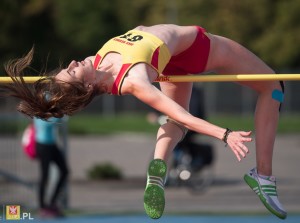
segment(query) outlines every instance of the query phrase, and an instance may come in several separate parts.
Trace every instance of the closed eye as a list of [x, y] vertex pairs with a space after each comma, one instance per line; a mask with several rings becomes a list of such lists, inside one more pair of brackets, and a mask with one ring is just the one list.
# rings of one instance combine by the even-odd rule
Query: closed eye
[[70, 72], [68, 69], [67, 72], [71, 77], [75, 77], [75, 71], [74, 70]]

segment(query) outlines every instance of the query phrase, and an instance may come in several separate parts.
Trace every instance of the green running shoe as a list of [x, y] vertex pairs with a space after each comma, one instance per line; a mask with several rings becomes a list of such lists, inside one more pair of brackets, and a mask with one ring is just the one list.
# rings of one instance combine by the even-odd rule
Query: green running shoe
[[258, 174], [256, 168], [253, 168], [249, 173], [244, 175], [244, 179], [245, 181], [256, 194], [257, 194], [261, 201], [268, 210], [273, 214], [282, 219], [284, 219], [287, 217], [287, 213], [282, 206], [278, 199], [278, 197], [276, 187], [276, 179], [274, 176], [270, 176], [268, 179], [260, 178]]
[[157, 219], [161, 217], [164, 211], [165, 204], [164, 189], [164, 182], [167, 172], [167, 166], [165, 162], [163, 160], [159, 159], [155, 159], [150, 162], [148, 169], [147, 176], [147, 183], [144, 194], [144, 208], [148, 216], [153, 219]]

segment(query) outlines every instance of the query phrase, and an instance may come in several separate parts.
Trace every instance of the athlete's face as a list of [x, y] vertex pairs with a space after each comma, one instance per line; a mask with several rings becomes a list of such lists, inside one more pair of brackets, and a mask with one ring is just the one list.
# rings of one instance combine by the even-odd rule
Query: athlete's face
[[74, 81], [80, 81], [84, 83], [85, 84], [91, 84], [94, 79], [95, 71], [91, 60], [87, 59], [86, 60], [79, 62], [73, 60], [68, 66], [67, 68], [62, 70], [57, 74], [55, 78], [64, 82], [68, 83]]

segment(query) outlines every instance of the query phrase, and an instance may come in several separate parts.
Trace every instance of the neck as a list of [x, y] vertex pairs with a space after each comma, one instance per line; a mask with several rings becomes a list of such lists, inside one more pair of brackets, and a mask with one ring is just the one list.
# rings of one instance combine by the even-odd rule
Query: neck
[[105, 67], [99, 67], [97, 71], [96, 69], [96, 81], [95, 79], [96, 85], [102, 93], [104, 90], [104, 92], [109, 94], [111, 93], [111, 89], [114, 81], [114, 76], [112, 68], [112, 66], [109, 66]]

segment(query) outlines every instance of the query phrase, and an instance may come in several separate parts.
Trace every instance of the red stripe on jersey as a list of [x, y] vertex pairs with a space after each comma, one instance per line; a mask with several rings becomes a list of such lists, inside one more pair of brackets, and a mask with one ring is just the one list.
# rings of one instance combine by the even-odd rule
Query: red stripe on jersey
[[152, 65], [157, 69], [158, 69], [159, 54], [159, 52], [160, 48], [157, 48], [154, 52], [152, 57], [151, 64]]
[[94, 68], [97, 69], [99, 64], [101, 60], [101, 56], [98, 54], [97, 53], [94, 61]]
[[123, 79], [126, 73], [126, 72], [131, 65], [131, 63], [127, 63], [129, 64], [123, 64], [120, 70], [116, 79], [113, 84], [112, 88], [112, 92], [111, 93], [115, 95], [120, 95], [119, 88], [121, 87], [120, 82], [122, 82]]

